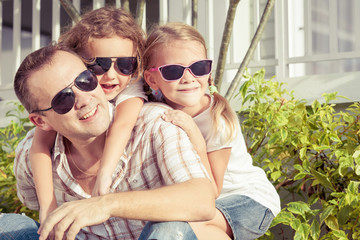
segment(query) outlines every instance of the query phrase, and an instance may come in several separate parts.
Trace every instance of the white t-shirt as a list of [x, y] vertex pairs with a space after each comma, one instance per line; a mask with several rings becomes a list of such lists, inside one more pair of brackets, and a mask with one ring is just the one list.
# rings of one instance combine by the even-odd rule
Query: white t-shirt
[[116, 106], [120, 103], [128, 99], [136, 97], [142, 98], [146, 101], [147, 101], [147, 97], [144, 92], [143, 85], [143, 80], [141, 79], [135, 82], [130, 82], [124, 90], [115, 98], [112, 101], [115, 105]]
[[[276, 190], [270, 181], [268, 180], [264, 170], [253, 165], [251, 156], [247, 151], [245, 142], [239, 124], [236, 136], [231, 142], [226, 142], [223, 138], [222, 132], [225, 127], [225, 121], [220, 121], [221, 127], [216, 130], [216, 134], [212, 134], [214, 126], [211, 116], [211, 107], [193, 118], [202, 133], [207, 145], [207, 151], [210, 152], [230, 147], [232, 148], [228, 165], [224, 175], [223, 189], [219, 197], [220, 198], [235, 194], [246, 195], [271, 210], [275, 216], [279, 213], [281, 209], [279, 196]], [[211, 106], [213, 105], [213, 98], [211, 95]]]

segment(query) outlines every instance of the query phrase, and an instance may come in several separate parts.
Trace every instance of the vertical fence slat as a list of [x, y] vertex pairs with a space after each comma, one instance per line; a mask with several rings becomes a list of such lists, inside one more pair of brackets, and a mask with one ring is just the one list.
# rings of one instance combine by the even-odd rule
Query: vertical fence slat
[[[251, 32], [255, 33], [256, 31], [257, 26], [260, 20], [260, 0], [255, 0], [253, 3], [253, 31]], [[252, 58], [256, 61], [260, 61], [261, 59], [260, 50], [260, 45], [261, 41], [260, 40], [254, 52], [254, 57]]]
[[284, 47], [285, 39], [289, 36], [285, 35], [288, 33], [285, 28], [287, 20], [283, 13], [287, 11], [285, 11], [285, 5], [284, 1], [288, 1], [286, 0], [278, 0], [275, 5], [274, 7], [275, 13], [275, 32], [276, 30], [275, 37], [275, 44], [276, 48], [275, 52], [278, 63], [276, 73], [277, 77], [281, 79], [287, 77], [288, 75], [287, 66], [288, 66], [285, 60], [286, 58], [286, 53]]
[[338, 20], [337, 7], [336, 0], [330, 0], [329, 5], [329, 45], [330, 43], [329, 52], [331, 54], [336, 54], [338, 51], [338, 44], [337, 25]]
[[141, 26], [144, 31], [146, 31], [146, 2], [145, 0], [143, 14]]
[[191, 5], [191, 1], [189, 0], [183, 0], [183, 19], [184, 23], [189, 24], [187, 25], [191, 25], [191, 12], [192, 14]]
[[[3, 19], [2, 21], [3, 17], [2, 13], [3, 11], [2, 12], [3, 5], [2, 7], [2, 3], [0, 0], [0, 53], [3, 52], [2, 45], [2, 25]], [[0, 87], [1, 89], [2, 81], [2, 72], [1, 63], [0, 65]], [[0, 64], [2, 60], [1, 59], [2, 53], [0, 56]]]
[[13, 5], [14, 10], [13, 17], [13, 57], [14, 55], [13, 76], [14, 76], [16, 71], [20, 64], [21, 56], [21, 0], [14, 0]]
[[57, 41], [60, 35], [60, 1], [58, 0], [53, 0], [52, 3], [52, 39], [53, 41]]
[[168, 22], [168, 0], [159, 0], [159, 24], [164, 24]]
[[115, 4], [116, 8], [120, 8], [121, 6], [121, 0], [116, 0]]
[[304, 0], [304, 27], [305, 45], [305, 56], [309, 56], [312, 55], [312, 33], [311, 14], [311, 5], [310, 0]]
[[76, 10], [80, 13], [81, 7], [81, 0], [73, 0], [73, 4]]
[[98, 9], [104, 6], [105, 4], [105, 0], [93, 0], [93, 9]]
[[33, 0], [32, 5], [32, 51], [34, 51], [40, 48], [40, 0]]
[[[213, 13], [214, 9], [214, 0], [207, 0], [209, 1], [205, 1], [206, 7], [206, 38], [208, 46], [208, 58], [210, 59], [214, 59], [215, 54], [214, 53], [215, 49], [214, 42], [214, 17]], [[216, 66], [216, 63], [213, 63], [213, 66]]]
[[354, 1], [353, 4], [354, 4], [352, 9], [353, 11], [354, 20], [352, 24], [354, 24], [354, 28], [355, 30], [354, 34], [355, 44], [355, 50], [356, 52], [360, 52], [360, 25], [359, 27], [360, 20], [360, 16], [359, 12], [360, 6], [360, 1]]

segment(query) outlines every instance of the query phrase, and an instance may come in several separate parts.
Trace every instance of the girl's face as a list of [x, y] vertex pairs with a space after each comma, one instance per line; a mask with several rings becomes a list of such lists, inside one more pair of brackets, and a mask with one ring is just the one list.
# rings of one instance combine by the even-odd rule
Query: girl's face
[[[209, 98], [205, 95], [208, 85], [209, 74], [200, 77], [196, 77], [191, 73], [189, 69], [185, 69], [183, 76], [179, 80], [171, 81], [165, 81], [159, 71], [154, 71], [146, 70], [144, 74], [145, 79], [152, 89], [161, 91], [167, 104], [175, 109], [179, 109], [187, 113], [192, 116], [195, 116], [207, 107], [209, 103]], [[178, 64], [186, 67], [200, 60], [207, 59], [205, 49], [203, 45], [197, 41], [183, 40], [175, 40], [162, 47], [160, 47], [151, 59], [154, 67], [156, 68], [164, 65], [173, 64]]]
[[133, 44], [131, 40], [123, 38], [116, 36], [108, 38], [102, 38], [98, 39], [94, 38], [89, 41], [87, 50], [84, 57], [90, 58], [103, 57], [112, 57], [112, 61], [110, 69], [102, 74], [97, 76], [100, 84], [106, 96], [107, 100], [111, 100], [115, 98], [119, 93], [125, 89], [131, 79], [131, 75], [126, 75], [119, 71], [119, 70], [115, 65], [116, 58], [121, 57], [135, 57], [135, 52]]

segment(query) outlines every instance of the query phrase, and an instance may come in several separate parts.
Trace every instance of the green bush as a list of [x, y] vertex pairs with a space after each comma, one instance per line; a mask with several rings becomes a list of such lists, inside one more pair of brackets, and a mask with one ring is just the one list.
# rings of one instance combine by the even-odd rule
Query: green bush
[[[359, 137], [360, 121], [360, 106], [358, 102], [347, 107], [345, 111], [335, 111], [335, 105], [329, 102], [338, 98], [337, 93], [323, 94], [324, 102], [315, 101], [308, 107], [305, 101], [294, 99], [293, 93], [283, 89], [283, 83], [264, 79], [265, 71], [261, 69], [252, 76], [246, 74], [247, 81], [241, 86], [239, 93], [242, 100], [242, 107], [238, 113], [242, 121], [242, 129], [248, 145], [248, 151], [253, 157], [255, 163], [263, 168], [282, 196], [292, 196], [297, 195], [296, 200], [292, 199], [286, 202], [282, 202], [283, 208], [279, 215], [273, 221], [271, 228], [280, 224], [288, 226], [295, 231], [294, 239], [360, 239], [360, 197], [359, 192], [360, 176], [360, 141]], [[262, 239], [271, 239], [275, 236], [269, 231]]]
[[[294, 99], [293, 93], [283, 89], [283, 84], [272, 80], [264, 80], [265, 71], [261, 70], [252, 76], [246, 75], [247, 80], [241, 87], [239, 93], [242, 99], [242, 106], [238, 113], [242, 121], [242, 129], [248, 145], [248, 150], [253, 157], [254, 163], [262, 167], [278, 190], [285, 193], [285, 197], [297, 195], [297, 199], [285, 202], [282, 198], [283, 209], [273, 222], [270, 229], [262, 239], [274, 239], [272, 231], [275, 226], [287, 226], [295, 231], [294, 239], [360, 239], [360, 201], [359, 187], [360, 183], [360, 141], [359, 136], [360, 122], [360, 103], [351, 104], [345, 111], [335, 111], [335, 105], [329, 102], [339, 97], [336, 93], [324, 94], [324, 103], [315, 101], [308, 107], [305, 101]], [[19, 141], [25, 136], [27, 129], [23, 127], [28, 124], [28, 118], [21, 118], [23, 107], [17, 103], [15, 110], [8, 112], [7, 116], [17, 117], [18, 121], [12, 121], [9, 126], [0, 129], [1, 142], [0, 155], [0, 207], [2, 212], [23, 212], [34, 219], [38, 219], [37, 212], [29, 210], [21, 204], [16, 195], [16, 188], [13, 170], [14, 151]]]
[[17, 196], [16, 191], [16, 180], [13, 171], [15, 152], [16, 147], [20, 141], [24, 138], [26, 134], [29, 129], [26, 129], [25, 126], [29, 126], [29, 122], [28, 118], [22, 118], [21, 116], [24, 111], [24, 107], [17, 102], [11, 102], [14, 104], [14, 108], [6, 113], [6, 117], [11, 117], [16, 118], [9, 125], [4, 128], [0, 128], [0, 211], [3, 213], [24, 213], [28, 216], [36, 220], [38, 219], [38, 212], [30, 210], [21, 203]]

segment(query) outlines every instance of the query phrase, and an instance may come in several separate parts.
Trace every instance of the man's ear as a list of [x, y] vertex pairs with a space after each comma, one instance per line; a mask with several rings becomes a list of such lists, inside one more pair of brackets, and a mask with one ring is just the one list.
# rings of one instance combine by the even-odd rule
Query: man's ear
[[157, 84], [154, 75], [153, 77], [153, 73], [148, 70], [145, 70], [143, 74], [144, 76], [144, 78], [147, 83], [152, 89], [156, 91], [156, 90], [160, 89], [159, 88]]
[[48, 131], [53, 130], [51, 126], [45, 121], [45, 116], [41, 115], [37, 113], [30, 113], [29, 116], [29, 120], [37, 127], [41, 128], [43, 130]]

